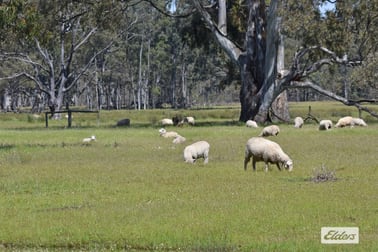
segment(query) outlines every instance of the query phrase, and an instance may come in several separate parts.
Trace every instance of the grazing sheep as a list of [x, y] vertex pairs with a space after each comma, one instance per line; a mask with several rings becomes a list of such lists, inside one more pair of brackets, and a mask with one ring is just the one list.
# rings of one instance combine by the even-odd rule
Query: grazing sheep
[[159, 129], [160, 136], [161, 136], [165, 138], [174, 138], [178, 136], [179, 134], [177, 132], [171, 131], [167, 132], [164, 128], [160, 128], [162, 129]]
[[173, 124], [173, 120], [171, 119], [165, 118], [161, 120], [161, 124], [164, 126], [174, 125]]
[[194, 126], [195, 125], [195, 121], [194, 117], [188, 117], [190, 116], [184, 118], [184, 123], [188, 123], [190, 125]]
[[244, 170], [247, 170], [247, 165], [252, 156], [252, 166], [254, 171], [256, 171], [256, 162], [261, 161], [265, 161], [265, 172], [269, 171], [268, 170], [268, 163], [276, 164], [279, 170], [281, 170], [281, 165], [290, 172], [293, 168], [293, 162], [286, 153], [284, 153], [279, 144], [269, 140], [262, 137], [251, 137], [247, 142], [245, 150]]
[[349, 126], [353, 126], [353, 118], [350, 116], [345, 116], [347, 117], [343, 117], [339, 119], [335, 126], [336, 128], [341, 127]]
[[258, 128], [258, 126], [256, 122], [252, 120], [247, 120], [246, 123], [246, 127]]
[[184, 152], [184, 158], [185, 162], [190, 163], [194, 163], [197, 159], [202, 158], [204, 158], [204, 164], [207, 164], [208, 162], [208, 158], [210, 146], [208, 142], [204, 141], [199, 141], [185, 147]]
[[271, 136], [277, 136], [279, 134], [280, 130], [278, 126], [276, 125], [269, 125], [271, 126], [264, 127], [262, 131], [259, 136], [264, 136], [262, 137]]
[[85, 138], [81, 141], [84, 143], [89, 143], [93, 141], [96, 141], [96, 137], [93, 135], [89, 138]]
[[353, 125], [366, 127], [367, 125], [363, 119], [359, 118], [353, 118]]
[[173, 139], [172, 143], [176, 144], [180, 144], [185, 142], [186, 140], [186, 138], [180, 135], [178, 135]]
[[331, 120], [321, 120], [319, 123], [319, 128], [317, 129], [322, 130], [328, 130], [332, 128], [333, 124]]
[[180, 114], [173, 116], [172, 119], [173, 125], [178, 126], [182, 126], [183, 122], [183, 118], [182, 115], [178, 115]]
[[302, 128], [303, 124], [304, 124], [304, 120], [300, 117], [296, 117], [294, 120], [294, 127], [297, 128]]

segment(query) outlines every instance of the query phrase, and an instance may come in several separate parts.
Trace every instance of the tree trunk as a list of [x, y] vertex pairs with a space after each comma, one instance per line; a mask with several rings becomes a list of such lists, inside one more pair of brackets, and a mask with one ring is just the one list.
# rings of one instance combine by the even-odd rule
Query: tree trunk
[[[273, 121], [277, 120], [289, 122], [290, 121], [290, 117], [288, 105], [287, 91], [286, 90], [279, 94], [278, 96], [273, 102], [271, 106], [272, 112], [271, 118]], [[282, 34], [280, 29], [278, 29], [279, 37], [278, 45], [277, 62], [277, 71], [282, 74], [286, 71], [283, 70], [285, 69], [284, 64], [284, 37]], [[280, 26], [281, 22], [281, 20], [279, 17], [277, 25]]]
[[[245, 51], [243, 51], [225, 36], [223, 27], [219, 26], [225, 24], [227, 20], [219, 20], [219, 18], [226, 17], [226, 8], [221, 4], [225, 1], [220, 1], [218, 13], [218, 25], [213, 22], [211, 16], [202, 6], [199, 0], [192, 0], [192, 3], [200, 14], [222, 48], [232, 61], [238, 65], [241, 75], [241, 84], [240, 95], [241, 111], [239, 120], [244, 122], [251, 119], [264, 123], [269, 120], [269, 110], [273, 101], [283, 90], [276, 81], [277, 71], [278, 26], [277, 15], [277, 9], [278, 1], [274, 0], [270, 1], [269, 14], [268, 19], [266, 15], [266, 6], [264, 0], [247, 0], [248, 16], [247, 29], [245, 37]], [[285, 102], [284, 96], [278, 101]], [[280, 103], [279, 109], [284, 108]]]
[[265, 20], [265, 5], [264, 1], [248, 1], [249, 15], [247, 32], [246, 33], [246, 56], [240, 56], [239, 64], [241, 76], [241, 89], [240, 93], [241, 111], [239, 120], [244, 122], [250, 119], [253, 119], [259, 110], [261, 103], [261, 90], [265, 81], [265, 72], [266, 36], [265, 31], [266, 27]]

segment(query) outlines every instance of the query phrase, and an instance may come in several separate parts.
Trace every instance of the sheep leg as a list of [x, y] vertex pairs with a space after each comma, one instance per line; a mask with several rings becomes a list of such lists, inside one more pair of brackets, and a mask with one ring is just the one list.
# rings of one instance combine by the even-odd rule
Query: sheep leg
[[280, 167], [279, 163], [276, 163], [277, 166], [280, 171], [282, 171], [281, 167]]
[[257, 162], [255, 158], [253, 156], [252, 162], [253, 170], [256, 171], [256, 162]]
[[248, 163], [250, 160], [250, 156], [246, 156], [244, 162], [244, 169], [246, 172]]
[[265, 172], [268, 172], [268, 164], [269, 163], [265, 162]]
[[204, 164], [207, 164], [208, 162], [208, 158], [207, 154], [204, 158]]

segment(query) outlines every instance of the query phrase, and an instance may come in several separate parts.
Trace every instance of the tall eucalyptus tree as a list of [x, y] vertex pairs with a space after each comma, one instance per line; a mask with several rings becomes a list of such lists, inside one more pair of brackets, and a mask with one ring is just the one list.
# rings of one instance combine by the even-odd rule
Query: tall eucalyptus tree
[[[355, 15], [349, 19], [344, 15], [338, 17], [346, 19], [341, 23], [336, 23], [346, 32], [341, 34], [337, 41], [327, 40], [328, 44], [318, 36], [313, 37], [318, 39], [310, 40], [308, 34], [315, 34], [321, 26], [323, 32], [330, 28], [322, 18], [317, 5], [322, 1], [283, 1], [271, 0], [268, 7], [264, 0], [251, 0], [239, 1], [240, 16], [245, 15], [245, 20], [240, 19], [241, 27], [244, 27], [244, 38], [241, 45], [237, 43], [227, 34], [224, 26], [227, 22], [221, 19], [232, 13], [225, 6], [225, 0], [212, 1], [188, 0], [199, 14], [207, 27], [223, 50], [238, 67], [241, 75], [241, 87], [240, 96], [241, 108], [240, 121], [251, 119], [261, 122], [270, 120], [269, 112], [273, 101], [285, 90], [291, 88], [311, 88], [320, 93], [349, 105], [354, 105], [369, 112], [369, 110], [357, 102], [349, 100], [323, 88], [311, 79], [311, 75], [318, 72], [325, 65], [337, 64], [347, 66], [354, 66], [360, 64], [366, 55], [366, 53], [359, 54], [354, 51], [347, 49], [341, 52], [336, 49], [343, 43], [342, 39], [346, 38], [345, 34], [353, 35], [353, 30], [348, 27], [352, 22], [356, 24]], [[284, 17], [284, 22], [288, 23], [296, 17], [295, 23], [302, 28], [296, 35], [298, 40], [302, 46], [292, 57], [290, 64], [285, 71], [278, 72], [277, 65], [280, 37], [279, 29], [282, 25], [279, 16]], [[371, 39], [375, 41], [374, 37], [365, 33], [362, 41]], [[218, 15], [214, 15], [213, 6], [218, 7]], [[357, 9], [363, 6], [357, 3], [353, 7]], [[370, 15], [372, 20], [376, 20], [376, 15]], [[346, 6], [340, 5], [340, 10], [344, 10]], [[364, 45], [360, 43], [358, 48], [362, 49]], [[363, 24], [368, 24], [367, 19]], [[353, 56], [344, 56], [349, 54]]]

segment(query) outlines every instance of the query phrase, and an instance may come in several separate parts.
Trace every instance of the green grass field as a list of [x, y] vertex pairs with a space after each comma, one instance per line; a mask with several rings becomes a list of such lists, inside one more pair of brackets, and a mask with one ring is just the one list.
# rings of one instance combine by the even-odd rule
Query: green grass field
[[[257, 163], [257, 171], [253, 172], [250, 163], [246, 172], [243, 168], [245, 142], [251, 137], [258, 135], [261, 129], [251, 129], [238, 122], [239, 110], [235, 108], [202, 109], [185, 111], [162, 110], [150, 111], [101, 111], [99, 121], [94, 114], [74, 115], [73, 128], [66, 128], [67, 121], [51, 121], [49, 128], [45, 128], [43, 119], [35, 119], [26, 114], [0, 114], [0, 250], [24, 251], [105, 251], [114, 250], [149, 251], [153, 250], [170, 251], [378, 251], [378, 163], [377, 159], [378, 141], [378, 121], [363, 114], [369, 126], [318, 131], [316, 123], [308, 123], [301, 129], [296, 129], [290, 124], [280, 124], [281, 134], [270, 139], [278, 142], [294, 161], [294, 172], [280, 171], [272, 164], [268, 173], [263, 172], [264, 163]], [[331, 119], [335, 122], [342, 115], [358, 116], [356, 109], [332, 103], [292, 103], [290, 107], [293, 118], [298, 115], [305, 117], [310, 104], [314, 115], [322, 119]], [[180, 145], [171, 144], [172, 139], [164, 139], [158, 135], [158, 120], [163, 117], [170, 117], [178, 113], [195, 116], [198, 123], [195, 127], [169, 127], [187, 138], [187, 143]], [[325, 245], [320, 243], [320, 229], [327, 226], [344, 227], [359, 227], [360, 242], [356, 245]], [[184, 163], [182, 154], [185, 145], [198, 140], [207, 140], [211, 145], [209, 163], [205, 166], [201, 159], [193, 165]], [[319, 172], [322, 166], [335, 173], [336, 181], [315, 183], [310, 179]], [[124, 128], [113, 127], [121, 118], [131, 118], [131, 127]], [[98, 142], [84, 146], [80, 140], [95, 134]]]

